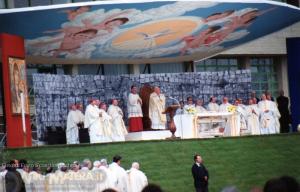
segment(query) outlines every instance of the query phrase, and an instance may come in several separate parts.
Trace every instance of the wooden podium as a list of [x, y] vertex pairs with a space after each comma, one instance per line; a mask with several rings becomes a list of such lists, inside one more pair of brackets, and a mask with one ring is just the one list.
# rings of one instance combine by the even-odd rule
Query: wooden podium
[[168, 114], [170, 117], [168, 124], [168, 128], [172, 134], [172, 136], [168, 138], [165, 139], [178, 139], [181, 137], [177, 137], [175, 136], [176, 128], [173, 117], [175, 116], [176, 112], [176, 110], [181, 106], [179, 105], [172, 105], [168, 106], [164, 112], [164, 114]]

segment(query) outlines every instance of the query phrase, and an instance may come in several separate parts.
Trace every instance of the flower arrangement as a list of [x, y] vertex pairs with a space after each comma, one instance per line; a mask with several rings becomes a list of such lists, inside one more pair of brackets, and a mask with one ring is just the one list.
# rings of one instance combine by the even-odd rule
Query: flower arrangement
[[186, 107], [186, 112], [189, 114], [196, 114], [197, 112], [196, 108], [194, 107], [188, 107], [187, 109]]
[[228, 112], [232, 112], [232, 113], [236, 112], [237, 107], [233, 105], [229, 106], [228, 105], [227, 110]]

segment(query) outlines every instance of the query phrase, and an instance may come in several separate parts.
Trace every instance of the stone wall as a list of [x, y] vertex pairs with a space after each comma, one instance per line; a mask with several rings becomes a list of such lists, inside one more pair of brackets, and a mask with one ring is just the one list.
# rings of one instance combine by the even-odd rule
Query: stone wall
[[120, 106], [124, 111], [126, 121], [127, 114], [126, 103], [130, 88], [133, 84], [141, 88], [146, 82], [152, 86], [157, 86], [161, 87], [161, 91], [167, 96], [167, 105], [174, 103], [174, 99], [169, 98], [171, 97], [177, 100], [186, 100], [187, 96], [192, 96], [196, 99], [202, 97], [207, 105], [210, 96], [215, 95], [220, 102], [224, 95], [228, 96], [230, 100], [237, 98], [241, 98], [246, 99], [251, 91], [251, 74], [250, 70], [239, 70], [235, 71], [209, 72], [185, 73], [151, 74], [129, 75], [110, 76], [92, 75], [78, 75], [74, 76], [64, 75], [34, 74], [33, 79], [35, 98], [36, 118], [36, 122], [38, 133], [38, 140], [45, 141], [46, 127], [56, 126], [65, 127], [68, 110], [68, 106], [73, 103], [82, 103], [85, 108], [90, 98], [97, 98], [109, 104], [111, 98], [116, 98], [120, 100]]

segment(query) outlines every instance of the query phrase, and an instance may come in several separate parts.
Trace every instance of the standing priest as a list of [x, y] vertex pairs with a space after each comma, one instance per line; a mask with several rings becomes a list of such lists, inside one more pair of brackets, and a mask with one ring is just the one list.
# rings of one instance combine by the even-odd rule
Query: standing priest
[[279, 129], [277, 122], [280, 117], [280, 114], [277, 107], [275, 103], [270, 100], [268, 100], [265, 94], [262, 94], [261, 99], [262, 100], [258, 103], [258, 107], [261, 112], [260, 123], [260, 127], [261, 134], [275, 134], [277, 129], [278, 131]]
[[131, 88], [131, 92], [128, 97], [128, 101], [127, 105], [129, 122], [129, 130], [130, 132], [134, 132], [143, 131], [143, 127], [142, 118], [143, 117], [142, 110], [141, 105], [142, 107], [142, 100], [139, 96], [137, 92], [137, 87], [133, 85]]
[[109, 106], [108, 110], [108, 114], [112, 117], [112, 140], [115, 141], [125, 141], [125, 135], [129, 134], [128, 133], [125, 126], [123, 119], [123, 113], [121, 109], [118, 105], [118, 100], [116, 99], [112, 99], [112, 104]]
[[150, 96], [149, 103], [149, 118], [150, 118], [152, 123], [151, 126], [152, 129], [163, 129], [167, 128], [165, 126], [167, 121], [166, 116], [167, 115], [162, 113], [165, 111], [165, 97], [164, 95], [160, 93], [160, 88], [155, 86], [154, 91]]
[[67, 123], [66, 136], [67, 144], [78, 144], [79, 142], [78, 123], [80, 122], [80, 118], [77, 112], [77, 108], [75, 104], [72, 104], [70, 108], [70, 110], [67, 117]]
[[100, 114], [100, 110], [98, 106], [99, 106], [100, 102], [96, 100], [92, 100], [90, 104], [86, 107], [85, 116], [84, 126], [89, 129], [90, 142], [93, 143], [97, 143], [102, 140], [103, 130], [101, 129]]

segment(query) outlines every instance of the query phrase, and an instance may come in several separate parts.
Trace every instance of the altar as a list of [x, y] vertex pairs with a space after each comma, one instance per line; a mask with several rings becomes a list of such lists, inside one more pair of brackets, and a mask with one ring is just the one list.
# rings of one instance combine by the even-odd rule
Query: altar
[[174, 117], [174, 122], [176, 126], [176, 130], [175, 135], [183, 139], [194, 138], [206, 138], [220, 136], [239, 136], [238, 132], [239, 128], [238, 118], [236, 118], [236, 114], [229, 112], [205, 112], [207, 113], [189, 114], [179, 114]]
[[[173, 117], [176, 128], [175, 136], [182, 139], [201, 138], [207, 138], [231, 136], [240, 136], [240, 132], [239, 119], [237, 113], [225, 112], [206, 112], [208, 113], [188, 114], [182, 114], [176, 115]], [[168, 130], [159, 130], [155, 131], [146, 131], [130, 133], [126, 136], [126, 141], [152, 140], [162, 140], [170, 137], [172, 133]]]

